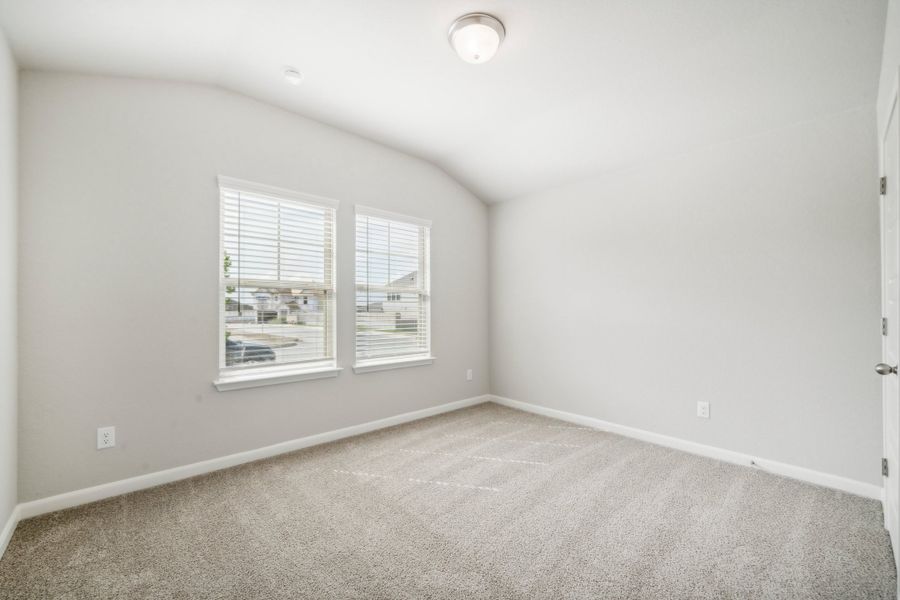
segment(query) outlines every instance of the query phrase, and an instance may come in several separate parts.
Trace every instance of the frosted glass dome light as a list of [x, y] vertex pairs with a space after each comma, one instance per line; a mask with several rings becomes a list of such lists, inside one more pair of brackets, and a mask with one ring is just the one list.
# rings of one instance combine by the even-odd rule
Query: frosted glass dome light
[[462, 60], [474, 64], [479, 64], [489, 61], [497, 52], [505, 36], [505, 29], [502, 23], [493, 16], [482, 13], [470, 13], [459, 18], [451, 25], [448, 36], [451, 45]]

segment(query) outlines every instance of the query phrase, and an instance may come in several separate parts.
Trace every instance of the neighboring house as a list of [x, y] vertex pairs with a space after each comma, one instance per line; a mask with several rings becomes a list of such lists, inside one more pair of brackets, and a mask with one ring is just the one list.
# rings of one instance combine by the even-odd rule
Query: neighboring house
[[281, 289], [259, 288], [253, 293], [256, 300], [257, 319], [260, 323], [276, 321], [288, 324], [320, 324], [323, 317], [321, 309], [321, 298], [316, 292], [297, 291], [285, 288]]
[[388, 293], [382, 307], [383, 312], [388, 313], [394, 313], [399, 325], [401, 320], [405, 322], [412, 321], [413, 323], [417, 322], [419, 315], [417, 292], [413, 291], [417, 288], [418, 272], [414, 271], [402, 277], [395, 280], [390, 283], [390, 287], [408, 288], [412, 291], [408, 293], [400, 292]]
[[[368, 320], [371, 325], [375, 326], [376, 322], [382, 327], [401, 328], [407, 331], [416, 331], [419, 317], [419, 308], [416, 289], [418, 277], [418, 271], [413, 271], [391, 282], [388, 286], [396, 288], [409, 288], [411, 292], [395, 292], [387, 293], [384, 300], [372, 302], [357, 307], [357, 311], [368, 313], [370, 318]], [[382, 313], [384, 317], [374, 317], [378, 313]]]

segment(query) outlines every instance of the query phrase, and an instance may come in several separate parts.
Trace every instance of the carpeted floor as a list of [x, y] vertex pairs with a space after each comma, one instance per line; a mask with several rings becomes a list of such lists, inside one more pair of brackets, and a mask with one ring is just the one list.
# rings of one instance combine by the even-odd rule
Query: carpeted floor
[[596, 599], [729, 598], [895, 598], [896, 580], [880, 503], [491, 404], [487, 404], [22, 522], [0, 564], [0, 599], [92, 598], [277, 599], [572, 598]]

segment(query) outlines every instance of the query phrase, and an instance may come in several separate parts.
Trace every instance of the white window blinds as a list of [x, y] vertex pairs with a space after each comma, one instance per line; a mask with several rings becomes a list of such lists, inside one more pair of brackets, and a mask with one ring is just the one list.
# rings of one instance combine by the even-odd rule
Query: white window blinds
[[430, 356], [430, 289], [429, 252], [430, 222], [357, 206], [356, 215], [356, 359], [358, 364]]
[[285, 366], [314, 368], [335, 363], [334, 324], [334, 254], [335, 203], [328, 200], [228, 178], [220, 177], [222, 259], [220, 266], [220, 302], [222, 333], [220, 352], [220, 369], [229, 371]]

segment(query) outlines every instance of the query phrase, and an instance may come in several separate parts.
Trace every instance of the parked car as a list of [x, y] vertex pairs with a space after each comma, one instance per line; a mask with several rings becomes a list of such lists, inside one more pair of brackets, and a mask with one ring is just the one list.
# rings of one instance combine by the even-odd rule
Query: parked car
[[231, 366], [257, 362], [274, 361], [276, 357], [272, 348], [263, 344], [231, 340], [232, 339], [226, 338], [226, 366]]

